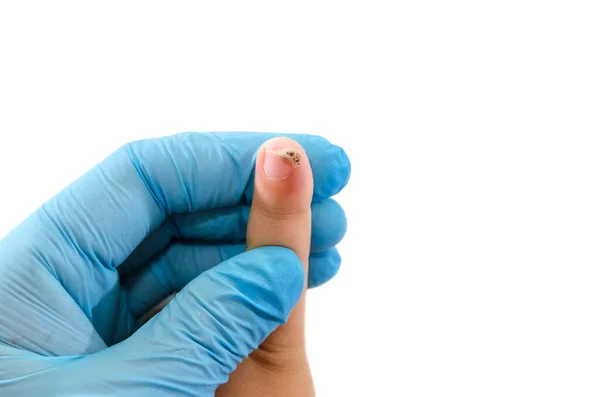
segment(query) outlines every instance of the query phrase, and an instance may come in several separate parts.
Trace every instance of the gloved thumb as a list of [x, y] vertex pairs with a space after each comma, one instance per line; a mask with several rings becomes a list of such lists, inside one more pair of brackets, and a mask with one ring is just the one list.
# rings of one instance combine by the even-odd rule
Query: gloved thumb
[[131, 391], [147, 390], [151, 391], [170, 390], [186, 395], [212, 396], [217, 386], [226, 382], [237, 365], [262, 343], [272, 331], [285, 322], [301, 296], [305, 282], [303, 264], [290, 249], [279, 247], [265, 247], [243, 253], [224, 262], [201, 274], [178, 293], [168, 305], [127, 340], [99, 354], [103, 359], [104, 375], [107, 367], [111, 373], [111, 379]]

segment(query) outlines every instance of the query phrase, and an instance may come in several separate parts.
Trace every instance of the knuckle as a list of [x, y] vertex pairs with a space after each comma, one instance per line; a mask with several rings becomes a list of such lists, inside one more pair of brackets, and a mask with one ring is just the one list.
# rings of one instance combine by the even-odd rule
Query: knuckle
[[300, 218], [304, 216], [307, 212], [306, 210], [298, 211], [300, 210], [291, 210], [287, 208], [275, 207], [274, 206], [256, 205], [255, 208], [258, 216], [275, 223], [275, 222], [280, 223], [278, 222], [286, 223]]

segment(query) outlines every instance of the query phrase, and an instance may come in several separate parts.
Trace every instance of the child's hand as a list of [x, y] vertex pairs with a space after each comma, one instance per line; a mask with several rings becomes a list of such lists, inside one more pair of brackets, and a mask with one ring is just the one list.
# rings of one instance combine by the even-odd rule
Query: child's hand
[[[291, 249], [301, 259], [306, 275], [310, 251], [311, 231], [311, 199], [313, 195], [313, 177], [308, 157], [300, 145], [289, 138], [275, 138], [265, 143], [259, 150], [256, 163], [254, 194], [247, 231], [247, 250], [265, 246], [282, 246]], [[286, 323], [277, 329], [245, 360], [235, 370], [227, 383], [218, 388], [216, 395], [220, 397], [234, 396], [238, 397], [297, 396], [306, 397], [315, 395], [304, 343], [305, 290], [299, 302], [291, 313]]]

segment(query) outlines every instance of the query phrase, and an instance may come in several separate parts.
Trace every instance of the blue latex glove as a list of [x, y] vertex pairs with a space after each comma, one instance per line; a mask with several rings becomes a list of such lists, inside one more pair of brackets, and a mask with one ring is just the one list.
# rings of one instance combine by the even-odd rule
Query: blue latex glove
[[[211, 134], [187, 133], [160, 139], [137, 141], [120, 149], [43, 206], [0, 242], [0, 396], [56, 395], [67, 396], [96, 395], [152, 396], [179, 395], [212, 396], [217, 386], [225, 382], [237, 364], [285, 320], [301, 294], [304, 276], [301, 263], [292, 251], [278, 247], [267, 247], [245, 252], [244, 239], [252, 193], [255, 152], [262, 143], [275, 135], [254, 133]], [[335, 247], [346, 231], [345, 213], [330, 197], [343, 189], [349, 177], [350, 163], [342, 149], [317, 136], [292, 135], [307, 151], [314, 172], [313, 229], [309, 282], [311, 287], [324, 283], [335, 274], [341, 261]], [[140, 317], [163, 298], [179, 290], [176, 296], [159, 315], [140, 327]]]

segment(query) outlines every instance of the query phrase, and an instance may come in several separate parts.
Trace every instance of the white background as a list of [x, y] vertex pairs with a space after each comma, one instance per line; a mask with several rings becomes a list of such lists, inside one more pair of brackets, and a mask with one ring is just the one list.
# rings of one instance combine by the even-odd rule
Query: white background
[[264, 3], [137, 2], [23, 1], [0, 4], [0, 236], [7, 232], [42, 203], [127, 141], [193, 130], [243, 130], [318, 133], [345, 148], [354, 164], [351, 182], [338, 198], [348, 212], [349, 232], [340, 247], [344, 260], [338, 278], [309, 294], [309, 351], [319, 396], [598, 396], [600, 392], [600, 187], [600, 13], [593, 1], [538, 1], [280, 2]]

